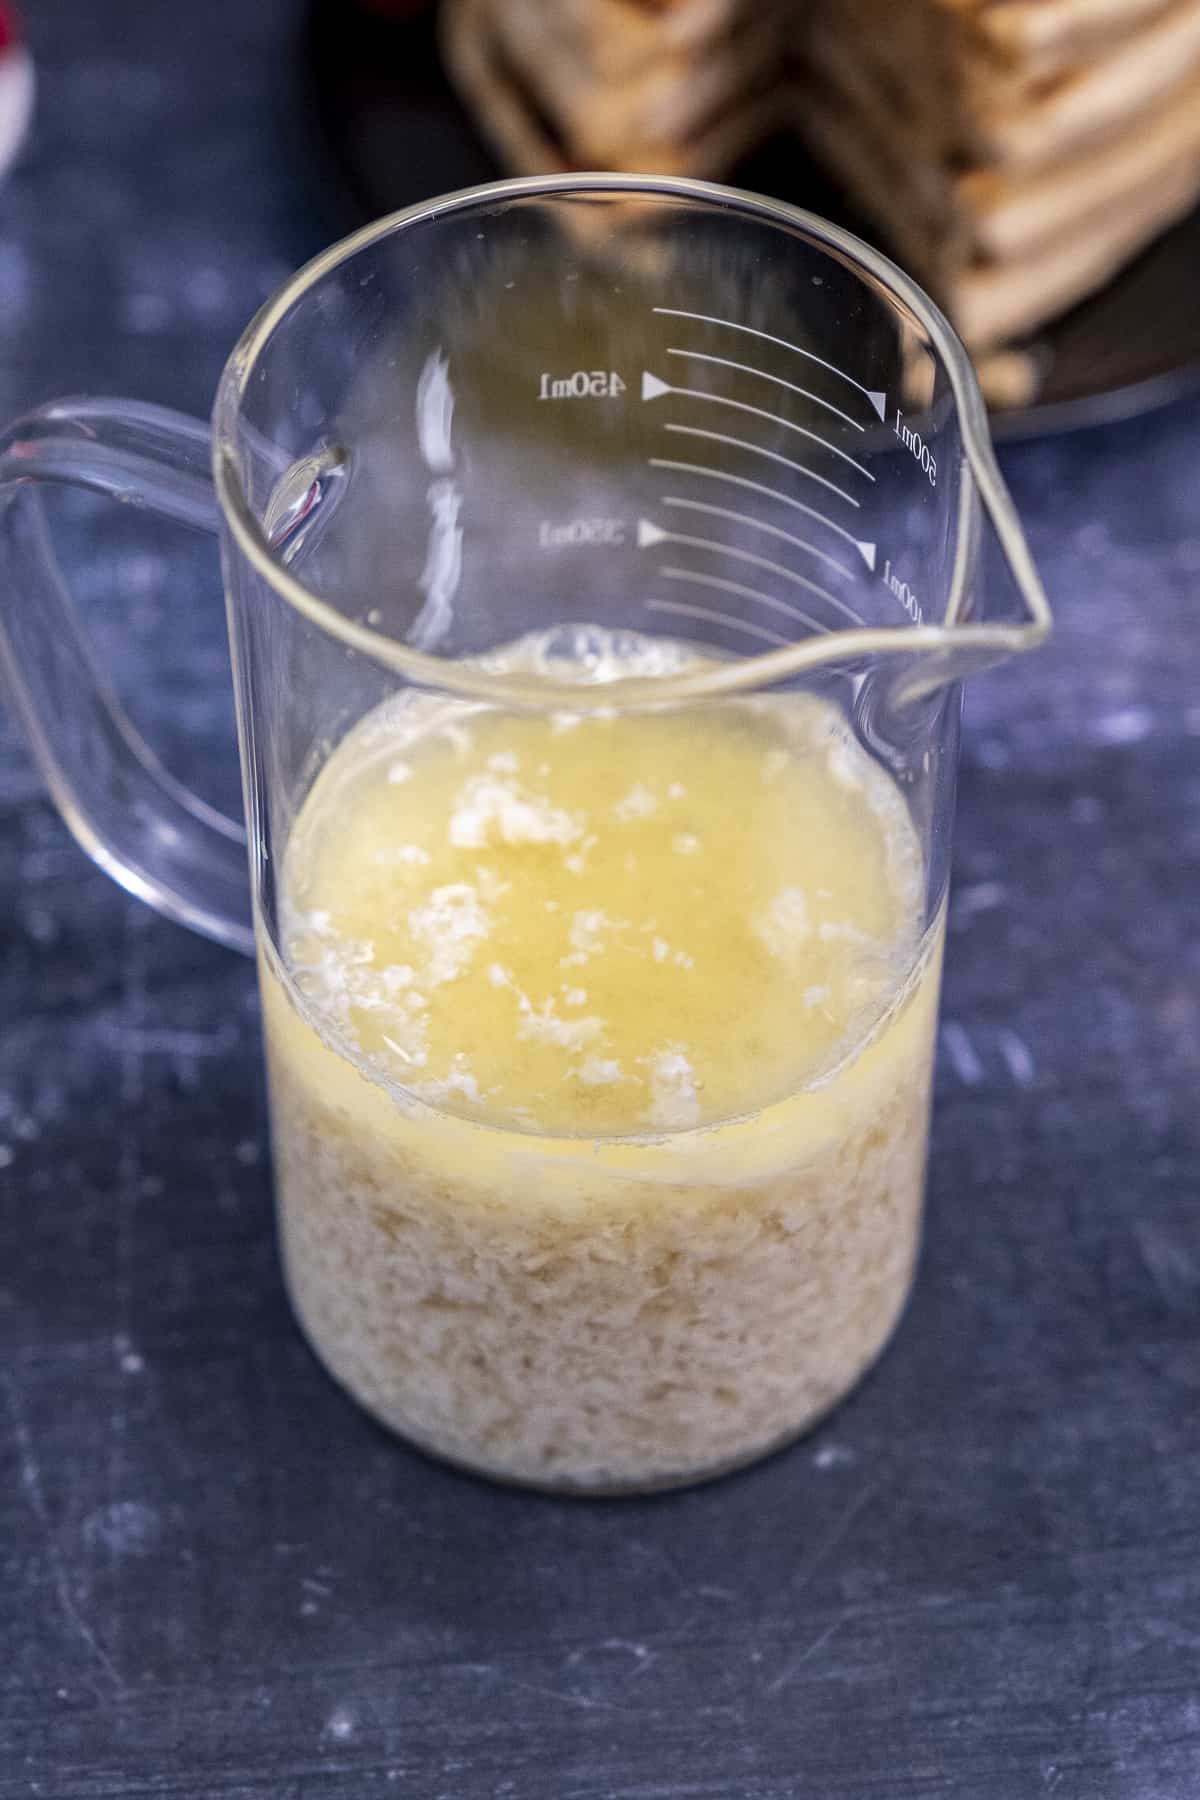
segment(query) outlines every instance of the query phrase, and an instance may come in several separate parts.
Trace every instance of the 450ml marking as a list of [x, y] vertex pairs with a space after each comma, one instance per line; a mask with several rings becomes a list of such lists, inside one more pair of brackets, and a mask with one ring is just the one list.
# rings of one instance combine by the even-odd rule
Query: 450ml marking
[[578, 370], [563, 376], [555, 376], [548, 372], [541, 372], [537, 398], [542, 401], [555, 401], [590, 398], [617, 398], [626, 391], [626, 383], [615, 369]]

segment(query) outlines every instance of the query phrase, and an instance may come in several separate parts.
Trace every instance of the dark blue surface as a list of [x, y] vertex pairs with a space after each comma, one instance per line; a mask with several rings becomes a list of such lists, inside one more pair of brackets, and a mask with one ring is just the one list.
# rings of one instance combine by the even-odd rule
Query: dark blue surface
[[[252, 969], [127, 901], [73, 846], [7, 727], [0, 748], [0, 1799], [132, 1796], [604, 1800], [1190, 1800], [1200, 1785], [1200, 411], [1193, 405], [1145, 421], [1009, 453], [1005, 461], [1059, 615], [1050, 650], [978, 683], [969, 702], [925, 1258], [913, 1306], [882, 1368], [822, 1430], [787, 1456], [708, 1490], [641, 1503], [567, 1504], [495, 1491], [425, 1462], [375, 1431], [325, 1379], [292, 1328], [275, 1263]], [[144, 0], [40, 0], [31, 19], [42, 68], [37, 136], [0, 198], [0, 411], [80, 388], [203, 409], [240, 324], [285, 271], [331, 235], [286, 108], [290, 8], [280, 0], [169, 7]], [[147, 729], [214, 795], [230, 792], [232, 761], [214, 552], [124, 512], [67, 505], [81, 598]]]

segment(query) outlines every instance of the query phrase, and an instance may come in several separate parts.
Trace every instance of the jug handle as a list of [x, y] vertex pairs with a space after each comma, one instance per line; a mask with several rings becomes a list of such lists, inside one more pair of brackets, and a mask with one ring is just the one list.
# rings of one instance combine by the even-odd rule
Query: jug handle
[[54, 552], [39, 489], [50, 482], [85, 488], [193, 527], [216, 532], [218, 511], [210, 470], [210, 436], [206, 424], [164, 408], [120, 400], [83, 398], [52, 402], [14, 423], [0, 438], [0, 563], [4, 574], [0, 616], [0, 684], [62, 818], [87, 854], [129, 892], [217, 942], [251, 954], [254, 944], [244, 828], [201, 800], [168, 772], [128, 718], [87, 640]]

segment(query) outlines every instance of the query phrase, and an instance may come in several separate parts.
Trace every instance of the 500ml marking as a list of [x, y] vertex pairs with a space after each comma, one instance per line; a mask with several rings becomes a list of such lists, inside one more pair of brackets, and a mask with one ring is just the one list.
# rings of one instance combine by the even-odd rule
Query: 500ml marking
[[884, 582], [909, 617], [913, 624], [918, 626], [923, 624], [923, 612], [915, 594], [907, 582], [898, 577], [893, 571], [890, 559], [885, 559], [883, 578]]
[[627, 385], [616, 370], [578, 370], [563, 377], [556, 377], [547, 372], [541, 372], [537, 399], [541, 401], [590, 398], [616, 398], [625, 392]]
[[620, 518], [576, 518], [562, 523], [541, 520], [538, 529], [538, 547], [542, 550], [577, 547], [607, 547], [623, 545], [626, 541], [626, 522]]
[[901, 410], [896, 408], [894, 429], [897, 436], [909, 451], [925, 473], [931, 487], [936, 487], [937, 475], [937, 467], [936, 460], [915, 429], [905, 423]]

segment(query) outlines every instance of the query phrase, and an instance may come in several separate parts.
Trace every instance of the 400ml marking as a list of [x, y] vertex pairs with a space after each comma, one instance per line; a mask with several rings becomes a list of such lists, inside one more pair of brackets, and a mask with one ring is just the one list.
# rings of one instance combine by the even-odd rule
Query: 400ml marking
[[923, 611], [915, 593], [908, 583], [896, 575], [889, 559], [885, 559], [883, 578], [885, 584], [910, 619], [913, 625], [921, 626], [924, 622]]

